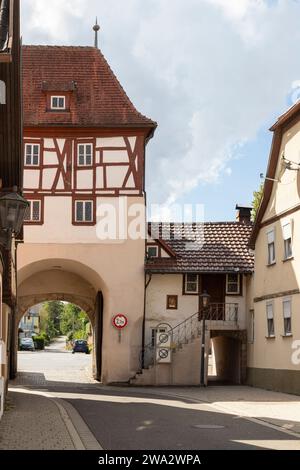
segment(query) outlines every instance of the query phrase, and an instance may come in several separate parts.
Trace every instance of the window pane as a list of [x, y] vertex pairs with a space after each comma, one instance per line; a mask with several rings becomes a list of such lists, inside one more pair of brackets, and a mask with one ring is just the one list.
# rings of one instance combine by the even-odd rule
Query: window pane
[[38, 145], [34, 145], [33, 148], [33, 154], [35, 155], [39, 155], [39, 146]]
[[58, 99], [56, 98], [52, 98], [52, 107], [54, 108], [58, 107]]
[[274, 320], [272, 319], [268, 319], [268, 336], [274, 336], [275, 332], [274, 327]]
[[285, 318], [284, 321], [284, 334], [290, 334], [292, 333], [291, 326], [291, 318]]
[[291, 302], [289, 301], [284, 301], [283, 304], [283, 312], [284, 318], [288, 318], [291, 317]]
[[25, 216], [24, 220], [26, 221], [30, 221], [31, 209], [31, 203], [29, 200], [29, 206], [27, 207], [25, 212]]
[[89, 201], [85, 203], [85, 221], [92, 221], [92, 202]]
[[32, 204], [32, 220], [35, 221], [40, 221], [40, 201], [33, 201]]
[[32, 160], [32, 164], [36, 166], [39, 164], [39, 160], [38, 155], [34, 155]]
[[64, 108], [65, 107], [64, 102], [65, 101], [63, 97], [61, 98], [59, 98], [59, 106], [60, 108]]
[[91, 155], [86, 155], [86, 165], [91, 165], [92, 163], [92, 159]]
[[79, 155], [84, 155], [84, 145], [79, 145], [78, 148]]
[[197, 282], [197, 275], [195, 274], [187, 274], [187, 282]]
[[148, 247], [148, 256], [151, 257], [157, 257], [157, 248], [155, 247]]
[[238, 291], [238, 283], [228, 283], [227, 290], [228, 293], [237, 293]]
[[228, 281], [229, 283], [233, 283], [237, 284], [238, 280], [238, 275], [236, 274], [229, 274], [228, 277]]
[[268, 245], [268, 262], [269, 264], [274, 263], [275, 259], [275, 246], [273, 242], [269, 244]]
[[188, 282], [187, 285], [187, 292], [197, 292], [197, 285], [196, 283], [192, 283]]
[[31, 165], [32, 159], [31, 158], [31, 154], [26, 154], [26, 165]]
[[79, 201], [77, 201], [76, 204], [76, 220], [80, 222], [81, 221], [83, 221], [83, 202]]
[[292, 256], [292, 242], [291, 238], [287, 238], [289, 239], [284, 240], [285, 258], [286, 259], [291, 258]]
[[273, 305], [271, 304], [267, 304], [267, 318], [269, 319], [273, 319]]

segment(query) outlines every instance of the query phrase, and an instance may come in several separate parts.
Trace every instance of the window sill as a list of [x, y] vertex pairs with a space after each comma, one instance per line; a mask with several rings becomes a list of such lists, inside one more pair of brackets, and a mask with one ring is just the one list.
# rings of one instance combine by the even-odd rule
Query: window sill
[[292, 257], [286, 258], [282, 260], [283, 263], [294, 260], [294, 259], [293, 255]]
[[293, 334], [291, 333], [287, 333], [289, 334], [284, 334], [280, 336], [283, 338], [289, 338], [293, 337]]
[[265, 336], [266, 339], [274, 339], [277, 337], [275, 335], [271, 335], [269, 336]]
[[276, 265], [276, 261], [273, 262], [268, 264], [267, 263], [267, 267], [271, 267]]

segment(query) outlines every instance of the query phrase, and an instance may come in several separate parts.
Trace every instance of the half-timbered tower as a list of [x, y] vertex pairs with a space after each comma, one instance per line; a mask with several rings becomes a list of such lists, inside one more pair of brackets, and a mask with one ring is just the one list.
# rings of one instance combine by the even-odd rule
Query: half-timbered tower
[[[94, 326], [95, 338], [95, 375], [105, 382], [127, 380], [137, 369], [141, 345], [144, 302], [144, 274], [145, 240], [141, 237], [128, 237], [125, 228], [137, 214], [138, 208], [145, 208], [144, 189], [145, 147], [157, 125], [135, 109], [100, 51], [95, 47], [71, 47], [25, 46], [23, 50], [24, 136], [24, 195], [31, 202], [24, 231], [24, 243], [19, 252], [19, 316], [32, 305], [45, 300], [58, 299], [71, 301], [86, 310]], [[113, 316], [120, 313], [128, 317], [128, 325], [121, 335], [112, 325]], [[103, 236], [103, 224], [98, 228], [104, 216], [117, 220], [115, 231], [110, 224], [107, 230], [107, 237]]]

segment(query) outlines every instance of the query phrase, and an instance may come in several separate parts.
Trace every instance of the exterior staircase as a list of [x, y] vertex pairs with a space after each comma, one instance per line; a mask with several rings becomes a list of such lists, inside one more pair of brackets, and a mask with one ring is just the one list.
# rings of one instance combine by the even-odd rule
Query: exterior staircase
[[[157, 340], [156, 345], [150, 344], [145, 347], [141, 354], [141, 369], [130, 381], [130, 385], [139, 386], [198, 385], [200, 384], [201, 344], [203, 325], [202, 313], [196, 312], [188, 318], [166, 332], [169, 336], [169, 356], [167, 360], [160, 360], [158, 352], [160, 348], [164, 348], [164, 345]], [[207, 377], [208, 359], [208, 353], [210, 345], [210, 330], [221, 328], [237, 328], [238, 308], [237, 304], [212, 304], [205, 315], [205, 372], [204, 376]]]

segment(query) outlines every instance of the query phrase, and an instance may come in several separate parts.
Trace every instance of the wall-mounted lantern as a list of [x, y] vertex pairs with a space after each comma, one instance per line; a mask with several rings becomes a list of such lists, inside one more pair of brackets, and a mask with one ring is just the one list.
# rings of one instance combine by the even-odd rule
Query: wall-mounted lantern
[[17, 193], [17, 188], [14, 188], [14, 192], [8, 193], [0, 197], [0, 243], [8, 250], [10, 249], [11, 245], [12, 236], [20, 233], [24, 220], [26, 211], [29, 206], [29, 202]]

